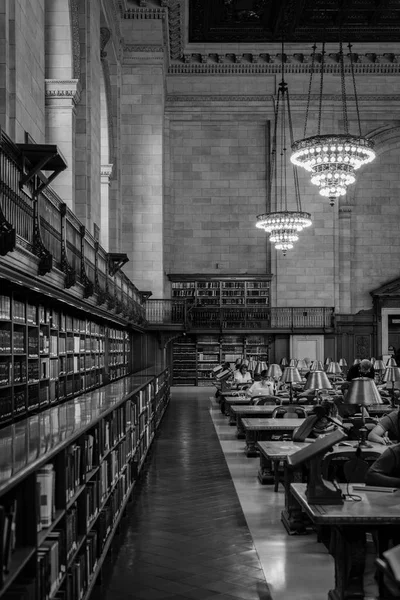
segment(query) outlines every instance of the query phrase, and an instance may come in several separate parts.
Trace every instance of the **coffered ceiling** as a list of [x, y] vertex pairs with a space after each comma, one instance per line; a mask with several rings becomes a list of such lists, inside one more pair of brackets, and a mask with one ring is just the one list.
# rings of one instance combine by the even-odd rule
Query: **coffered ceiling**
[[188, 0], [189, 5], [188, 34], [188, 42], [205, 44], [244, 43], [267, 43], [281, 40], [283, 30], [285, 41], [290, 42], [337, 41], [341, 38], [355, 42], [384, 42], [389, 41], [398, 42], [400, 38], [400, 0]]

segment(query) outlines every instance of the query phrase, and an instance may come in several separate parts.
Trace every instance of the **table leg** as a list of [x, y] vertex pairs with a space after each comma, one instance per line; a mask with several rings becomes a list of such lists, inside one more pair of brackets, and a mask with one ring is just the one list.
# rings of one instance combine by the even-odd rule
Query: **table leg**
[[236, 422], [237, 428], [237, 430], [236, 435], [237, 439], [245, 439], [246, 435], [245, 436], [245, 431], [242, 424], [241, 419], [238, 415], [237, 418]]
[[271, 460], [267, 458], [260, 452], [260, 465], [258, 473], [258, 479], [261, 484], [274, 484], [274, 474], [272, 470], [272, 464]]
[[328, 600], [364, 600], [364, 592], [363, 581], [366, 556], [366, 535], [363, 528], [351, 526], [347, 527], [333, 526], [334, 543], [335, 577], [335, 588], [329, 591]]
[[256, 446], [257, 439], [256, 432], [247, 430], [245, 432], [246, 439], [245, 452], [247, 457], [254, 457], [258, 456], [259, 452]]
[[287, 531], [290, 535], [297, 534], [306, 534], [307, 532], [306, 522], [307, 518], [303, 512], [300, 505], [291, 493], [290, 484], [304, 481], [303, 480], [303, 476], [302, 469], [290, 469], [285, 461], [284, 471], [285, 507], [281, 514], [281, 520]]
[[237, 418], [235, 414], [229, 408], [228, 412], [229, 416], [229, 419], [228, 424], [231, 426], [236, 426], [237, 422]]

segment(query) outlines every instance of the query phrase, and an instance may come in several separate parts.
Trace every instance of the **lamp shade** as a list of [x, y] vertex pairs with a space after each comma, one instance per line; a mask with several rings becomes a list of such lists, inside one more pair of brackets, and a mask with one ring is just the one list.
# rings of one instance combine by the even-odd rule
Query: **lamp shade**
[[284, 369], [281, 379], [282, 382], [287, 383], [300, 383], [302, 380], [301, 376], [297, 368], [293, 366], [289, 366]]
[[288, 362], [286, 358], [282, 358], [280, 361], [280, 365], [281, 367], [285, 367], [288, 366]]
[[282, 371], [281, 367], [277, 364], [273, 363], [274, 364], [270, 364], [267, 371], [267, 375], [275, 379], [279, 379], [282, 375]]
[[297, 359], [290, 359], [289, 365], [287, 366], [293, 367], [297, 367], [297, 363], [298, 363]]
[[321, 361], [313, 361], [312, 365], [311, 363], [310, 371], [323, 371], [323, 366]]
[[256, 363], [257, 364], [255, 360], [251, 359], [249, 361], [248, 367], [249, 371], [255, 372], [254, 371], [256, 367]]
[[338, 375], [342, 373], [341, 369], [338, 363], [333, 361], [331, 362], [330, 362], [326, 370], [326, 373], [329, 374], [333, 374]]
[[372, 366], [374, 366], [376, 359], [375, 357], [371, 357], [370, 360], [370, 361], [372, 364]]
[[354, 404], [364, 406], [379, 404], [384, 404], [374, 380], [367, 377], [359, 377], [361, 378], [356, 378], [351, 381], [343, 401], [347, 404]]
[[329, 357], [328, 356], [325, 360], [325, 366], [329, 365], [332, 361], [333, 360]]
[[237, 358], [235, 361], [235, 365], [237, 366], [242, 364], [242, 358]]
[[339, 361], [339, 366], [341, 367], [345, 367], [347, 366], [347, 362], [345, 358], [340, 358]]
[[249, 362], [251, 362], [247, 359], [243, 359], [241, 363], [241, 365], [244, 365], [248, 367], [249, 366]]
[[267, 370], [267, 366], [266, 362], [262, 361], [258, 361], [255, 368], [254, 373], [256, 375], [260, 375], [263, 370]]
[[392, 357], [388, 359], [386, 363], [386, 367], [393, 367], [397, 366], [397, 364], [394, 358]]
[[296, 364], [298, 370], [301, 371], [305, 370], [309, 370], [309, 365], [305, 359], [301, 359], [297, 362], [297, 366]]
[[357, 364], [361, 363], [361, 359], [359, 358], [355, 358], [357, 359], [354, 359], [353, 365], [357, 365]]
[[387, 366], [382, 377], [382, 381], [389, 382], [400, 381], [400, 368], [397, 366]]
[[375, 371], [378, 372], [382, 372], [385, 370], [385, 366], [383, 361], [381, 360], [375, 360], [375, 362], [373, 366]]
[[305, 383], [304, 390], [309, 389], [332, 389], [332, 385], [325, 371], [321, 369], [322, 370], [311, 371]]

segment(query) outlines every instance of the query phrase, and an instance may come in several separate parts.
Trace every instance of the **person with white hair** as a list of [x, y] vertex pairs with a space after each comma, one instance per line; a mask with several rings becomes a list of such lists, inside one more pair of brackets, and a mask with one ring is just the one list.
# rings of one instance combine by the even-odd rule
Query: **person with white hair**
[[367, 377], [373, 379], [375, 378], [375, 371], [372, 364], [370, 360], [366, 359], [362, 359], [360, 363], [351, 366], [348, 371], [347, 376], [347, 381], [351, 381], [356, 378], [363, 377]]

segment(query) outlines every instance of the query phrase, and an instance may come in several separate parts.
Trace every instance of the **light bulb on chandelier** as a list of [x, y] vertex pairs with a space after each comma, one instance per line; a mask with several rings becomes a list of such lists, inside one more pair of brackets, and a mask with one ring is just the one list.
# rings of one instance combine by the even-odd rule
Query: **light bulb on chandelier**
[[312, 79], [315, 69], [316, 50], [317, 46], [314, 43], [304, 131], [304, 138], [293, 143], [291, 161], [294, 165], [302, 167], [311, 173], [311, 183], [318, 186], [320, 195], [329, 198], [331, 206], [334, 205], [336, 199], [346, 194], [348, 186], [355, 183], [356, 179], [355, 171], [374, 160], [375, 154], [373, 141], [362, 136], [354, 72], [353, 56], [350, 43], [348, 43], [350, 64], [350, 71], [352, 76], [359, 131], [359, 135], [353, 135], [349, 133], [346, 90], [344, 72], [344, 61], [342, 45], [340, 41], [338, 57], [341, 79], [343, 120], [345, 133], [335, 133], [321, 135], [322, 106], [325, 48], [325, 42], [322, 46], [320, 73], [321, 80], [320, 87], [317, 135], [306, 137], [307, 126], [311, 97]]

